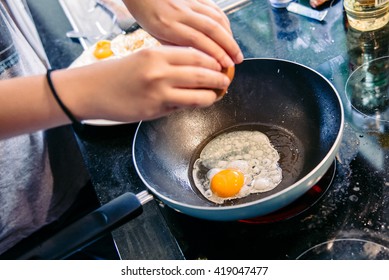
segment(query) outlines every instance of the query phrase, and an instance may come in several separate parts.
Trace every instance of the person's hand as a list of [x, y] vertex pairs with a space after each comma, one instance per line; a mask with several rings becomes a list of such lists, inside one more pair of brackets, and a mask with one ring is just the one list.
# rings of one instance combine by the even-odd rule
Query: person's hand
[[133, 16], [142, 27], [161, 42], [162, 44], [194, 47], [204, 52], [217, 59], [220, 64], [224, 67], [232, 66], [235, 63], [241, 63], [244, 58], [239, 47], [232, 35], [228, 18], [220, 8], [211, 0], [124, 0], [124, 2]]
[[311, 7], [313, 8], [317, 8], [325, 3], [329, 1], [330, 0], [310, 0], [309, 2]]
[[221, 72], [221, 66], [215, 59], [196, 49], [183, 47], [163, 46], [139, 51], [124, 58], [105, 61], [83, 67], [53, 72], [54, 82], [64, 101], [77, 117], [81, 119], [102, 118], [118, 121], [131, 122], [157, 118], [167, 114], [174, 110], [191, 107], [204, 107], [213, 104], [217, 97], [215, 93], [211, 88], [225, 88], [230, 84], [230, 80]]

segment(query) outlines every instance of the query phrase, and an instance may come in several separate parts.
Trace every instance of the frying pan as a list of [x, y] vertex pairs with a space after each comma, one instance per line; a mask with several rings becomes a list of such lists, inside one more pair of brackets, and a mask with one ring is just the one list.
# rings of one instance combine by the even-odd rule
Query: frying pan
[[[340, 145], [344, 123], [344, 113], [340, 97], [336, 90], [326, 78], [306, 66], [289, 61], [277, 59], [248, 59], [236, 67], [235, 77], [223, 99], [210, 107], [205, 108], [181, 111], [160, 119], [141, 122], [136, 132], [133, 144], [133, 155], [135, 167], [142, 181], [153, 194], [173, 209], [198, 218], [222, 221], [245, 219], [264, 215], [288, 205], [306, 192], [323, 176], [333, 162]], [[235, 130], [258, 130], [266, 134], [280, 155], [280, 166], [283, 172], [283, 181], [272, 191], [256, 194], [252, 194], [247, 197], [230, 201], [222, 205], [215, 204], [204, 198], [194, 186], [191, 176], [193, 163], [200, 153], [202, 148], [212, 139], [221, 133]]]
[[[142, 205], [153, 199], [149, 192], [172, 208], [188, 215], [203, 219], [223, 221], [245, 219], [264, 215], [277, 210], [289, 204], [304, 194], [324, 175], [333, 162], [340, 145], [344, 126], [344, 114], [341, 100], [336, 90], [326, 78], [310, 68], [294, 62], [277, 59], [248, 59], [236, 66], [235, 77], [223, 99], [208, 108], [181, 111], [153, 121], [144, 121], [139, 124], [133, 142], [133, 156], [135, 169], [148, 190], [135, 195], [131, 193], [125, 193], [92, 212], [29, 251], [17, 257], [21, 259], [53, 259], [64, 258], [142, 213]], [[266, 134], [279, 153], [283, 179], [276, 188], [268, 192], [255, 194], [220, 205], [210, 202], [201, 195], [194, 186], [191, 176], [193, 162], [199, 155], [203, 147], [213, 138], [223, 132], [237, 130], [258, 130]]]

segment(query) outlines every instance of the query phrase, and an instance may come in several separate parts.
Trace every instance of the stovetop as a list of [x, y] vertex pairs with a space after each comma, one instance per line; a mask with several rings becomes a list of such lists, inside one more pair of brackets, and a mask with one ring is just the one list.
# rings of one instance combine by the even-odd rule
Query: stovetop
[[[281, 208], [278, 214], [294, 214], [284, 219], [279, 219], [279, 215], [272, 215], [244, 221], [217, 223], [192, 218], [165, 208], [163, 212], [186, 257], [192, 259], [305, 259], [389, 259], [388, 212], [388, 188], [382, 181], [380, 174], [371, 167], [366, 166], [364, 159], [355, 155], [350, 168], [336, 161], [336, 171], [330, 169], [324, 181], [319, 182], [306, 196], [301, 198], [295, 205], [301, 212], [297, 214], [290, 209], [284, 212]], [[351, 176], [352, 170], [364, 171], [362, 176]], [[327, 182], [331, 183], [326, 190]], [[309, 207], [309, 202], [314, 204]], [[332, 183], [330, 179], [334, 175]]]
[[[274, 215], [265, 221], [261, 218], [248, 221], [218, 222], [197, 219], [175, 211], [157, 201], [144, 205], [144, 212], [139, 218], [124, 225], [112, 233], [121, 256], [125, 259], [301, 259], [389, 259], [389, 149], [388, 122], [378, 118], [385, 109], [373, 110], [373, 114], [364, 114], [358, 103], [358, 110], [346, 95], [346, 84], [351, 74], [361, 66], [375, 59], [389, 55], [389, 24], [377, 31], [361, 32], [349, 28], [341, 1], [330, 1], [321, 9], [329, 9], [326, 18], [321, 22], [290, 13], [283, 9], [272, 8], [267, 0], [251, 0], [249, 4], [228, 14], [232, 30], [246, 58], [263, 57], [283, 58], [304, 64], [323, 74], [337, 89], [345, 106], [346, 120], [343, 140], [336, 159], [325, 180], [313, 188], [303, 202], [297, 205], [300, 211], [285, 210], [293, 213], [292, 217], [280, 219], [283, 214]], [[134, 169], [131, 152], [131, 143], [136, 125], [125, 125], [114, 127], [101, 127], [91, 128], [78, 138], [81, 150], [101, 202], [105, 203], [126, 191], [137, 192], [145, 189]], [[53, 67], [62, 67], [71, 63], [82, 50], [78, 42], [72, 41], [64, 35], [72, 26], [66, 23], [66, 17], [60, 14], [60, 7], [55, 7], [56, 17], [51, 17], [41, 12], [41, 5], [50, 6], [56, 1], [34, 0], [28, 1], [49, 58]], [[383, 78], [380, 90], [388, 94], [388, 79]], [[300, 0], [302, 4], [308, 5], [308, 0]], [[60, 46], [61, 52], [53, 51]], [[386, 68], [383, 75], [389, 76]], [[361, 104], [365, 99], [359, 98]]]
[[[346, 121], [343, 141], [335, 162], [323, 179], [292, 207], [280, 211], [268, 217], [261, 217], [252, 220], [223, 223], [210, 222], [196, 219], [174, 212], [167, 207], [162, 211], [185, 256], [190, 259], [204, 258], [209, 259], [389, 259], [389, 186], [387, 175], [389, 159], [387, 129], [389, 124], [385, 114], [377, 112], [387, 112], [389, 91], [389, 59], [385, 58], [389, 53], [389, 25], [379, 30], [367, 32], [360, 32], [349, 28], [340, 3], [333, 3], [326, 24], [322, 25], [296, 18], [283, 10], [271, 9], [269, 14], [275, 28], [273, 48], [253, 50], [254, 55], [281, 57], [304, 62], [326, 76], [336, 87], [345, 103]], [[358, 75], [357, 83], [376, 89], [366, 106], [373, 114], [361, 114], [366, 94], [358, 98], [360, 107], [356, 107], [355, 99], [351, 100], [349, 95], [356, 95], [356, 87], [350, 87], [352, 73], [364, 71], [364, 75]], [[249, 11], [241, 11], [241, 15], [232, 15], [231, 23], [240, 22], [238, 29], [249, 28], [255, 29], [255, 25], [243, 25], [243, 16], [261, 17], [262, 13], [254, 8]], [[328, 51], [332, 52], [332, 57], [320, 63]], [[326, 35], [311, 35], [325, 28]], [[303, 31], [308, 25], [312, 32], [309, 36]], [[371, 62], [383, 57], [378, 67]], [[251, 46], [247, 43], [241, 42], [243, 50]], [[261, 43], [268, 41], [262, 33]], [[309, 48], [303, 47], [309, 37]], [[257, 25], [267, 20], [256, 20]], [[279, 219], [289, 213], [291, 217]], [[346, 54], [340, 50], [346, 46]]]

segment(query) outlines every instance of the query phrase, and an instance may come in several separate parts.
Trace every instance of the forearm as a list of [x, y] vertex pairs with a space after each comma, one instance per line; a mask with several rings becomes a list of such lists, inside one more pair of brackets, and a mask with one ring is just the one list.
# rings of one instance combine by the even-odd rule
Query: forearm
[[[168, 47], [158, 47], [139, 51], [122, 59], [114, 59], [100, 62], [87, 66], [55, 71], [50, 74], [56, 92], [62, 102], [77, 120], [96, 119], [105, 119], [124, 122], [134, 122], [156, 118], [170, 113], [173, 109], [211, 105], [216, 99], [215, 91], [206, 89], [225, 89], [231, 81], [220, 71], [220, 66], [215, 59], [199, 51], [190, 48]], [[71, 123], [54, 98], [45, 75], [41, 75], [0, 81], [0, 139], [16, 135], [54, 127]]]
[[38, 76], [24, 77], [0, 81], [0, 139], [6, 138], [25, 133], [27, 133], [66, 124], [70, 122], [61, 110], [52, 95], [45, 76], [42, 75]]
[[[152, 19], [156, 16], [158, 16], [158, 14], [154, 14], [154, 10], [148, 7], [148, 1], [140, 0], [123, 0], [123, 2], [127, 8], [130, 13], [140, 25], [143, 25], [146, 21], [146, 23]], [[157, 0], [160, 1], [162, 0]], [[143, 12], [146, 11], [148, 12]], [[151, 30], [146, 30], [149, 31]]]
[[[122, 0], [122, 1], [130, 12], [131, 14], [131, 10], [136, 7], [135, 6], [133, 3], [136, 1], [140, 1], [138, 0]], [[142, 3], [138, 3], [136, 4], [140, 4]]]

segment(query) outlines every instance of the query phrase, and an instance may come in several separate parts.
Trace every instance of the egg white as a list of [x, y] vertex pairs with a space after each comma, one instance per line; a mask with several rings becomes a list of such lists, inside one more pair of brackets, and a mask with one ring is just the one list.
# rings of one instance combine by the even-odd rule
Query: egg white
[[83, 66], [105, 60], [121, 58], [142, 49], [159, 46], [161, 45], [159, 41], [153, 37], [148, 33], [142, 29], [140, 29], [128, 34], [120, 34], [111, 40], [111, 48], [113, 55], [109, 57], [102, 59], [97, 59], [93, 53], [96, 47], [97, 43], [93, 45], [82, 53], [72, 64], [70, 68]]
[[[277, 151], [272, 145], [268, 137], [264, 134], [258, 131], [235, 131], [222, 134], [211, 140], [203, 149], [199, 157], [195, 162], [193, 168], [193, 178], [196, 188], [209, 200], [218, 204], [222, 204], [227, 200], [245, 197], [250, 194], [269, 191], [275, 188], [282, 180], [282, 171], [278, 162], [280, 157]], [[213, 193], [210, 187], [210, 183], [214, 175], [225, 169], [237, 169], [243, 173], [245, 178], [243, 186], [239, 193], [232, 197], [224, 198], [220, 197]]]

